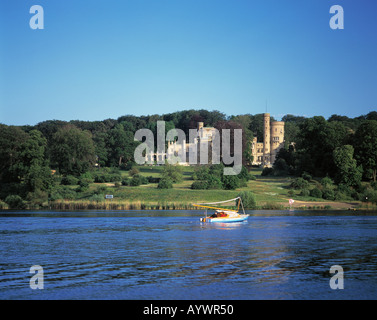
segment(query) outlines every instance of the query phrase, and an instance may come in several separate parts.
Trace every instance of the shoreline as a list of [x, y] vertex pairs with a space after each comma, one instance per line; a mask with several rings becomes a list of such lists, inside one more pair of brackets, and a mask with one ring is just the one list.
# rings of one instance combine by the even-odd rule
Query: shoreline
[[[2, 207], [0, 211], [18, 210], [27, 211], [42, 211], [51, 210], [64, 211], [87, 210], [120, 211], [131, 211], [135, 210], [139, 211], [178, 210], [204, 211], [193, 206], [192, 203], [176, 202], [167, 202], [163, 201], [159, 202], [150, 202], [115, 200], [100, 201], [80, 200], [56, 200], [56, 201], [43, 204], [42, 206], [28, 206], [22, 209]], [[336, 211], [377, 211], [377, 206], [370, 203], [363, 203], [355, 201], [345, 202], [326, 201], [326, 202], [307, 201], [295, 200], [292, 206], [287, 205], [287, 202], [262, 202], [254, 208], [244, 210], [264, 210], [268, 211], [285, 210], [298, 210], [303, 211], [307, 210]]]

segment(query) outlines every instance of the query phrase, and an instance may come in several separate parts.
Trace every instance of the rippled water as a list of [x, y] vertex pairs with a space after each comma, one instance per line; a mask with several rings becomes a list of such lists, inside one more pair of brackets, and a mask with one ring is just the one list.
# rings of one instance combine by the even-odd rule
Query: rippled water
[[[249, 220], [241, 223], [223, 224], [203, 224], [199, 222], [200, 213], [192, 211], [158, 211], [110, 212], [87, 211], [83, 212], [0, 212], [0, 299], [262, 299], [377, 299], [377, 214], [362, 214], [311, 212], [271, 212], [251, 211]], [[332, 276], [329, 272], [331, 265], [341, 265], [344, 270], [344, 290], [332, 290], [328, 284]], [[34, 275], [28, 272], [33, 265], [42, 265], [44, 273], [44, 290], [32, 290], [29, 285], [30, 278]]]

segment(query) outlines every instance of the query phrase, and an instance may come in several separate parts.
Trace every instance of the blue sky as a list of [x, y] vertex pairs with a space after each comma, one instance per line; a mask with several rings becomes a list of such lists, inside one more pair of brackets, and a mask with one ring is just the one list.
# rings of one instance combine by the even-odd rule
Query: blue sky
[[[187, 109], [218, 110], [228, 115], [263, 113], [267, 109], [277, 120], [287, 113], [306, 116], [323, 115], [326, 119], [334, 113], [353, 117], [377, 110], [377, 2], [373, 0], [159, 0], [90, 1], [54, 0], [3, 0], [0, 13], [0, 123], [15, 125], [35, 124], [45, 120], [102, 120], [127, 114], [142, 115], [167, 113]], [[343, 5], [345, 30], [332, 30], [329, 25], [331, 5]], [[44, 30], [33, 30], [29, 27], [30, 7], [37, 4], [44, 8]]]

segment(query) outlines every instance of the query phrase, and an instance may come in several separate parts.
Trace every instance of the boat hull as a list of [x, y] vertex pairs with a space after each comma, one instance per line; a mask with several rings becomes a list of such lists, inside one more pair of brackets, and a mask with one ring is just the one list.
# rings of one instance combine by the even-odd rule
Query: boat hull
[[204, 218], [204, 221], [202, 220], [204, 222], [212, 222], [214, 223], [219, 222], [224, 223], [224, 222], [228, 223], [235, 222], [239, 222], [244, 221], [248, 219], [249, 215], [241, 215], [238, 217], [230, 217], [212, 218]]

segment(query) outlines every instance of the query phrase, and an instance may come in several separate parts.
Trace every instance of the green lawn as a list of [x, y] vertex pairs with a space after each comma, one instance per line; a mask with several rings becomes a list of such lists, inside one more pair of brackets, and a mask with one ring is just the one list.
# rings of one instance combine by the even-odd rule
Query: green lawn
[[[263, 177], [260, 176], [262, 170], [253, 168], [251, 172], [258, 179], [249, 181], [246, 187], [239, 188], [235, 190], [191, 190], [191, 184], [193, 183], [192, 176], [195, 167], [183, 167], [183, 182], [174, 184], [172, 189], [163, 190], [157, 189], [157, 184], [149, 184], [136, 187], [124, 186], [117, 188], [110, 188], [115, 197], [130, 201], [155, 202], [169, 202], [188, 203], [203, 202], [220, 201], [236, 197], [240, 191], [248, 190], [254, 192], [256, 196], [257, 203], [261, 202], [266, 203], [276, 203], [288, 201], [288, 189], [286, 188], [290, 183], [289, 178]], [[144, 176], [160, 177], [164, 166], [138, 166], [139, 173]], [[124, 171], [122, 175], [127, 177], [129, 173]]]
[[[191, 190], [191, 184], [193, 183], [192, 176], [195, 167], [183, 167], [183, 182], [174, 184], [172, 189], [157, 189], [157, 183], [152, 183], [135, 187], [129, 186], [115, 186], [114, 183], [93, 183], [87, 191], [81, 193], [77, 201], [86, 201], [90, 204], [94, 202], [90, 198], [95, 194], [111, 194], [115, 197], [112, 201], [113, 204], [118, 203], [127, 207], [127, 204], [132, 204], [136, 208], [156, 208], [156, 206], [160, 208], [191, 208], [192, 203], [200, 203], [221, 201], [234, 198], [242, 191], [252, 191], [255, 195], [258, 208], [271, 209], [288, 208], [288, 201], [291, 197], [298, 203], [305, 205], [304, 201], [310, 201], [312, 206], [314, 202], [318, 202], [318, 206], [327, 200], [299, 196], [300, 191], [294, 191], [293, 195], [289, 194], [291, 181], [291, 177], [277, 177], [271, 176], [265, 177], [261, 176], [262, 169], [257, 168], [253, 168], [250, 173], [257, 179], [248, 181], [247, 186], [233, 190]], [[138, 168], [141, 175], [145, 176], [160, 177], [164, 166], [139, 166]], [[124, 178], [129, 176], [127, 171], [121, 171]], [[314, 186], [316, 182], [312, 181], [310, 185]], [[77, 186], [71, 186], [73, 189]]]

